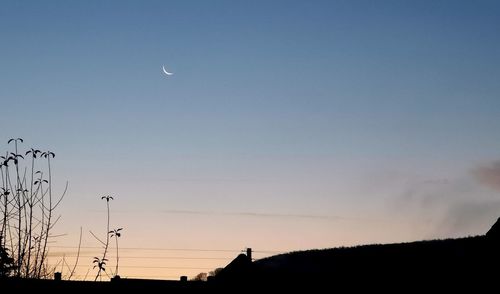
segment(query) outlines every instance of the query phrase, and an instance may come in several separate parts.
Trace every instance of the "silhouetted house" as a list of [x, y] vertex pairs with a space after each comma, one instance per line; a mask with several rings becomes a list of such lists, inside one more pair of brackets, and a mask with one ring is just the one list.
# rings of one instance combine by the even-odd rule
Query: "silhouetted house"
[[252, 278], [253, 270], [252, 257], [251, 253], [251, 249], [249, 248], [246, 255], [244, 254], [240, 254], [224, 268], [218, 273], [216, 278], [218, 282], [229, 283], [239, 283], [243, 282], [248, 281]]

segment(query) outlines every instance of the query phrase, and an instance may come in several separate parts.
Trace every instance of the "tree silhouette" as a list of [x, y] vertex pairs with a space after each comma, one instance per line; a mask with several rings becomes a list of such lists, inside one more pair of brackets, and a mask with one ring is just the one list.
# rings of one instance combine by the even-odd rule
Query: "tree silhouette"
[[214, 269], [215, 270], [209, 272], [208, 275], [208, 276], [215, 277], [224, 269], [222, 268], [218, 268]]
[[206, 281], [207, 279], [208, 274], [204, 272], [202, 272], [198, 274], [191, 280], [194, 281]]
[[7, 249], [2, 246], [2, 238], [0, 235], [0, 277], [7, 277], [15, 270], [14, 259], [9, 256]]

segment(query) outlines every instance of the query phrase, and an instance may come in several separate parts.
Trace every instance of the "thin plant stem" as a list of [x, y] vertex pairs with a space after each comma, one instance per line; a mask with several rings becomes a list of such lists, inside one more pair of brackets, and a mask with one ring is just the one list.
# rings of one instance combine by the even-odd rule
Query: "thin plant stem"
[[79, 261], [81, 245], [82, 237], [82, 227], [80, 227], [80, 233], [78, 249], [75, 263], [73, 269], [72, 269], [70, 274], [68, 278], [68, 280], [71, 280], [72, 276], [73, 276]]

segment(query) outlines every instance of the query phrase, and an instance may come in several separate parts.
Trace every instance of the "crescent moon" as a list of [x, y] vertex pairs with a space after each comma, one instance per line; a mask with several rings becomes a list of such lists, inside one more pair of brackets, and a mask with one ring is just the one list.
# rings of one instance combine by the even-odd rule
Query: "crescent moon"
[[174, 74], [172, 73], [167, 71], [163, 65], [162, 68], [162, 69], [164, 73], [168, 76], [170, 76]]

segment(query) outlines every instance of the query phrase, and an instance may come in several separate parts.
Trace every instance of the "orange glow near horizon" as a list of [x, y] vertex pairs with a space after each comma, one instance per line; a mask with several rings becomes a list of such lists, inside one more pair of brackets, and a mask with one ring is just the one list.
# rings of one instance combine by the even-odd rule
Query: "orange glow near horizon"
[[[123, 234], [119, 240], [119, 275], [123, 278], [165, 279], [176, 280], [183, 276], [191, 278], [202, 272], [208, 273], [216, 268], [224, 267], [248, 247], [253, 248], [253, 258], [258, 259], [291, 251], [337, 247], [373, 243], [386, 243], [418, 240], [425, 237], [426, 227], [418, 229], [414, 224], [400, 220], [344, 219], [315, 218], [251, 215], [195, 215], [151, 213], [147, 214], [135, 214], [142, 222], [136, 223], [130, 217], [131, 213], [111, 213], [112, 222], [124, 227]], [[49, 256], [49, 264], [63, 274], [63, 278], [67, 278], [75, 264], [78, 248], [78, 234], [69, 233], [51, 244]], [[85, 280], [94, 280], [97, 272], [92, 262], [94, 257], [102, 258], [103, 250], [97, 240], [84, 230], [78, 263], [72, 279]], [[106, 273], [111, 277], [116, 271], [116, 248], [115, 241], [112, 237], [107, 255]], [[95, 228], [105, 220], [102, 212], [94, 212], [86, 223]], [[57, 232], [75, 232], [74, 228], [62, 222], [57, 228]], [[78, 215], [69, 213], [64, 219], [69, 223], [83, 223], [85, 220], [73, 219]], [[110, 279], [104, 273], [103, 280]], [[164, 224], [183, 224], [168, 226]]]

